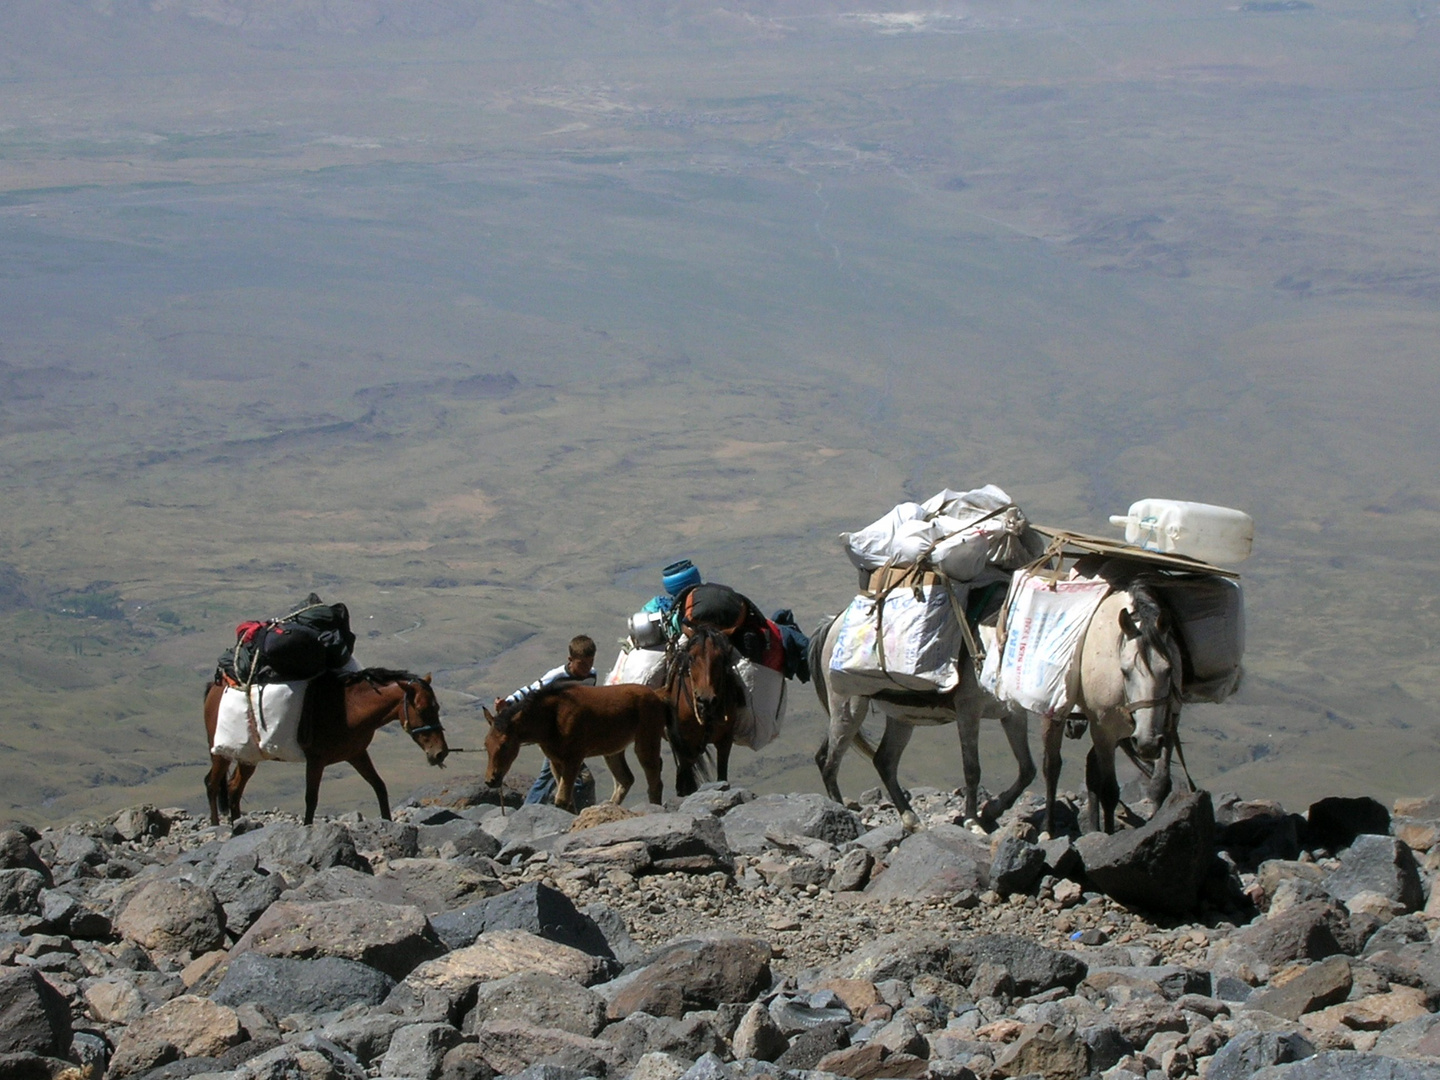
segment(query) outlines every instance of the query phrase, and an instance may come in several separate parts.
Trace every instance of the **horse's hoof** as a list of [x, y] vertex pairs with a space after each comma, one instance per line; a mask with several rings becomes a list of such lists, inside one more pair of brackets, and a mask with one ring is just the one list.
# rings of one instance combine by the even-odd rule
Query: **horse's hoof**
[[921, 822], [917, 814], [912, 811], [906, 811], [901, 816], [901, 820], [902, 826], [906, 832], [917, 832], [921, 827]]

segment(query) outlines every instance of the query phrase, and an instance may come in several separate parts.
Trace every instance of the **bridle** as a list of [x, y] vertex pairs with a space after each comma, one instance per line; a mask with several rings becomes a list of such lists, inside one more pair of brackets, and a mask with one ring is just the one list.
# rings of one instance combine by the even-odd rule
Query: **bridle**
[[413, 728], [409, 726], [410, 712], [410, 698], [412, 683], [401, 682], [397, 684], [402, 688], [402, 700], [400, 704], [400, 721], [402, 729], [413, 738], [420, 735], [436, 732], [443, 732], [443, 726], [439, 723], [437, 710], [437, 720], [433, 723], [429, 723]]

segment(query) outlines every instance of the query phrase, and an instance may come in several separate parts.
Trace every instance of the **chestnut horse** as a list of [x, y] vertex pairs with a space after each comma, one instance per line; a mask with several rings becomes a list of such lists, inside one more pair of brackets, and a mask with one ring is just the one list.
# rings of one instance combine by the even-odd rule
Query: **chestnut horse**
[[722, 631], [704, 625], [690, 627], [675, 649], [669, 661], [667, 687], [672, 713], [668, 734], [677, 767], [676, 790], [681, 797], [691, 794], [698, 788], [697, 770], [709, 744], [715, 746], [716, 776], [721, 781], [728, 780], [728, 760], [733, 741], [737, 715], [747, 705], [745, 690], [734, 670], [734, 647]]
[[652, 689], [636, 684], [600, 686], [563, 682], [539, 690], [502, 709], [498, 716], [483, 710], [489, 726], [485, 742], [488, 757], [485, 781], [492, 788], [499, 788], [523, 745], [538, 744], [549, 760], [557, 782], [555, 806], [574, 812], [573, 786], [586, 757], [603, 755], [616, 783], [610, 802], [617, 805], [623, 801], [635, 780], [624, 753], [632, 743], [646, 777], [649, 802], [658, 804], [662, 801], [661, 744], [670, 712], [665, 698]]
[[[426, 755], [430, 765], [441, 766], [449, 752], [429, 674], [422, 678], [406, 671], [372, 668], [340, 674], [324, 674], [311, 681], [306, 690], [303, 748], [306, 756], [305, 825], [313, 822], [323, 770], [329, 765], [348, 761], [375, 792], [383, 819], [391, 820], [387, 789], [367, 753], [376, 729], [396, 719]], [[256, 763], [237, 763], [232, 775], [230, 758], [211, 753], [211, 767], [205, 782], [212, 824], [219, 824], [220, 811], [225, 811], [233, 823], [240, 815], [240, 800]], [[224, 685], [219, 674], [205, 689], [204, 718], [210, 747], [214, 745], [219, 707]]]

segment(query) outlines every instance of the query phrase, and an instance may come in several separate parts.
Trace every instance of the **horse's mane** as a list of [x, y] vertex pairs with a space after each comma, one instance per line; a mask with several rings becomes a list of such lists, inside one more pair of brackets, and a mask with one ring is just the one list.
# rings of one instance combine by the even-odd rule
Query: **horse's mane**
[[362, 681], [375, 685], [394, 683], [418, 682], [423, 681], [421, 677], [414, 673], [404, 669], [392, 669], [380, 667], [372, 667], [356, 671], [335, 673], [341, 686], [349, 686]]
[[1153, 590], [1143, 583], [1134, 582], [1128, 588], [1134, 620], [1146, 643], [1154, 650], [1168, 656], [1170, 652], [1170, 637], [1168, 623], [1168, 612]]
[[590, 685], [581, 680], [561, 678], [531, 693], [523, 695], [519, 700], [504, 707], [494, 716], [494, 723], [500, 734], [506, 734], [511, 724], [531, 707], [577, 685]]

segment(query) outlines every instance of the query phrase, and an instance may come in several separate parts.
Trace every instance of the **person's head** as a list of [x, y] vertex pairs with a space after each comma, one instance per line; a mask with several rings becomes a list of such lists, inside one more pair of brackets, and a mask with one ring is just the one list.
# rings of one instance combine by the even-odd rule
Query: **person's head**
[[568, 673], [575, 677], [583, 677], [587, 675], [593, 670], [596, 653], [596, 645], [593, 639], [587, 635], [578, 635], [569, 642], [568, 657], [566, 666]]
[[673, 597], [677, 596], [685, 589], [702, 582], [701, 572], [687, 559], [668, 564], [662, 571], [662, 583], [667, 593]]

